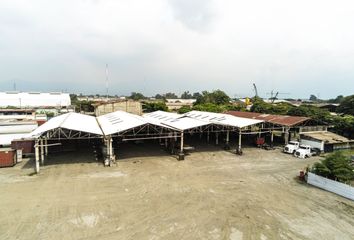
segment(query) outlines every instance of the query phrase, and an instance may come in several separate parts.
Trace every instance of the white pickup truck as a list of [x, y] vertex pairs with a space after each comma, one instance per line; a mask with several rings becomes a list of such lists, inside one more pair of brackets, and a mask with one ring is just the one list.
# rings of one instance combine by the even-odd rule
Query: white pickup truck
[[296, 141], [289, 141], [289, 143], [284, 147], [283, 151], [286, 153], [294, 154], [295, 153], [298, 148], [299, 150], [300, 143]]
[[300, 147], [295, 151], [294, 156], [300, 158], [307, 158], [313, 156], [319, 155], [320, 151], [320, 150], [316, 148], [312, 148], [311, 146], [307, 145], [300, 145]]

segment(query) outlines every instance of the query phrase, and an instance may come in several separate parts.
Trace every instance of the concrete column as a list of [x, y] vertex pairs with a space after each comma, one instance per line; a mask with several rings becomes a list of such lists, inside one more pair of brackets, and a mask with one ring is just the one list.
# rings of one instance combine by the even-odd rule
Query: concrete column
[[288, 144], [289, 138], [289, 129], [287, 126], [285, 129], [284, 137], [284, 141], [285, 145]]
[[45, 155], [48, 156], [48, 142], [46, 137], [44, 141], [45, 145]]
[[216, 145], [220, 144], [219, 143], [219, 134], [217, 131], [215, 137], [216, 137], [215, 142]]
[[39, 142], [37, 139], [35, 142], [35, 172], [38, 173], [39, 173], [40, 169], [39, 162]]
[[181, 160], [184, 160], [184, 134], [185, 133], [181, 132], [180, 147], [179, 158], [177, 159]]
[[242, 155], [242, 148], [241, 144], [242, 136], [242, 131], [240, 128], [239, 133], [238, 146], [237, 150], [237, 154]]
[[109, 143], [110, 141], [110, 159], [109, 166], [113, 166], [112, 165], [114, 161], [114, 157], [113, 144], [113, 140], [111, 137]]
[[105, 138], [106, 152], [106, 156], [107, 154], [105, 161], [104, 159], [104, 164], [105, 166], [109, 166], [110, 162], [110, 151], [111, 153], [110, 148], [110, 138], [106, 139]]
[[273, 130], [271, 130], [271, 146], [273, 146], [273, 142], [274, 136]]
[[111, 137], [110, 142], [110, 156], [112, 157], [114, 155], [113, 150], [113, 140]]
[[165, 138], [165, 147], [167, 150], [168, 146], [168, 140], [169, 139]]
[[40, 145], [41, 159], [41, 164], [43, 167], [44, 163], [44, 142], [42, 138], [40, 141]]
[[226, 141], [225, 146], [225, 150], [229, 150], [230, 149], [229, 142], [229, 130], [227, 130], [226, 135]]

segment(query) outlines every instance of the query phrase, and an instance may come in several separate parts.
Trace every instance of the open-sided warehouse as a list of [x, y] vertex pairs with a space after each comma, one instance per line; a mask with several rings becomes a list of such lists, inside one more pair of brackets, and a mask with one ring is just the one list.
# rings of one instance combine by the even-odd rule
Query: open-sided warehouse
[[[273, 133], [277, 133], [282, 134], [286, 145], [291, 138], [297, 138], [300, 133], [308, 127], [307, 125], [313, 125], [311, 118], [298, 116], [278, 115], [272, 114], [268, 114], [252, 112], [229, 111], [225, 113], [227, 114], [239, 117], [251, 119], [256, 119], [264, 121], [265, 123], [264, 129], [270, 129]], [[327, 126], [311, 126], [313, 131], [320, 130], [327, 130]]]
[[[226, 133], [226, 146], [229, 146], [229, 136], [230, 132], [237, 132], [239, 136], [237, 151], [241, 153], [241, 138], [242, 134], [247, 134], [251, 131], [251, 127], [263, 122], [262, 120], [258, 120], [236, 117], [224, 114], [194, 111], [182, 115], [159, 111], [140, 116], [120, 111], [118, 111], [97, 117], [94, 117], [76, 113], [69, 113], [53, 118], [32, 132], [29, 136], [36, 139], [35, 149], [36, 161], [36, 171], [39, 172], [39, 158], [44, 165], [44, 158], [48, 153], [48, 147], [53, 145], [48, 144], [48, 140], [79, 139], [102, 139], [106, 146], [106, 157], [105, 164], [110, 165], [115, 159], [115, 153], [113, 149], [113, 141], [123, 141], [157, 139], [165, 139], [165, 144], [174, 147], [179, 146], [179, 160], [184, 159], [184, 133], [206, 133], [208, 138], [210, 133], [215, 133], [217, 145], [219, 133]], [[177, 143], [178, 137], [180, 140], [178, 145]]]

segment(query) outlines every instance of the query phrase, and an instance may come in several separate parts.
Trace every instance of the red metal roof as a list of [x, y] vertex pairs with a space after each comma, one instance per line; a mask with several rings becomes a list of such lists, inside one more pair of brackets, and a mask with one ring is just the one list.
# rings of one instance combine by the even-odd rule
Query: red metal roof
[[255, 119], [259, 120], [263, 120], [270, 123], [278, 125], [286, 126], [290, 127], [304, 122], [308, 120], [310, 120], [310, 118], [306, 117], [293, 116], [285, 115], [280, 115], [268, 114], [252, 112], [231, 111], [229, 111], [225, 113], [228, 114], [239, 117]]

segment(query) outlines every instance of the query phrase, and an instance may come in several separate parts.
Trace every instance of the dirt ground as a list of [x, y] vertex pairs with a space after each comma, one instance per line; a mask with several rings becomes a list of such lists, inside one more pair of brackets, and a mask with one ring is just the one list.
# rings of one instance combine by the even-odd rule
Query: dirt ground
[[169, 155], [156, 144], [129, 145], [118, 154], [122, 160], [115, 167], [104, 167], [96, 161], [90, 151], [63, 153], [50, 156], [39, 175], [33, 175], [33, 161], [25, 161], [12, 168], [0, 168], [0, 239], [200, 239], [341, 239], [354, 239], [354, 202], [297, 181], [296, 177], [300, 170], [318, 159], [297, 159], [278, 150], [267, 151], [255, 148], [244, 148], [244, 156], [238, 156], [213, 145], [200, 146], [183, 161], [177, 161], [175, 157]]

